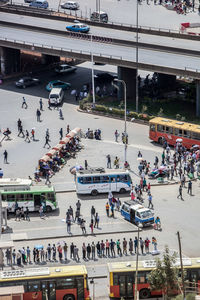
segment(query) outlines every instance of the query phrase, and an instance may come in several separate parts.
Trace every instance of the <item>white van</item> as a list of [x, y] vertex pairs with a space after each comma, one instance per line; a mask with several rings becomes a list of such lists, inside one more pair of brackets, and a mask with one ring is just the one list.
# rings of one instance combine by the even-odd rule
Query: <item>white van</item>
[[64, 92], [62, 88], [52, 88], [52, 89], [49, 95], [49, 100], [51, 105], [59, 105], [63, 100], [64, 96]]
[[65, 9], [78, 10], [79, 8], [79, 4], [76, 2], [72, 1], [68, 1], [66, 2], [61, 4], [61, 8]]

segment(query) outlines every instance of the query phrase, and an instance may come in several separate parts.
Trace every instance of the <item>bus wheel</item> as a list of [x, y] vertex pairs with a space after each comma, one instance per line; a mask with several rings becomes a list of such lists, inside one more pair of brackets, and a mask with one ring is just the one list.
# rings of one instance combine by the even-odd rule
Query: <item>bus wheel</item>
[[119, 192], [121, 193], [119, 194], [123, 194], [127, 192], [126, 191], [124, 188], [121, 188]]
[[46, 212], [48, 213], [52, 212], [52, 208], [50, 206], [46, 206]]
[[96, 190], [92, 190], [91, 193], [92, 196], [97, 196], [98, 195], [98, 191]]
[[142, 289], [141, 291], [140, 289], [139, 296], [141, 299], [145, 299], [150, 298], [151, 294], [149, 289]]
[[162, 137], [159, 137], [158, 142], [160, 145], [163, 145], [163, 141]]
[[75, 299], [74, 295], [65, 295], [63, 298], [63, 300], [75, 300]]

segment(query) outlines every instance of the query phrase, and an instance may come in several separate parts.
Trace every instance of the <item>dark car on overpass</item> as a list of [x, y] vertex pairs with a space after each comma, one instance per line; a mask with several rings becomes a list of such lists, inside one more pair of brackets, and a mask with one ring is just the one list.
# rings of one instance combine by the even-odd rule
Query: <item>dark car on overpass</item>
[[98, 73], [95, 75], [94, 76], [95, 82], [100, 83], [110, 83], [116, 78], [118, 77], [116, 76], [106, 72], [101, 72], [103, 73]]
[[38, 78], [28, 77], [24, 77], [22, 78], [21, 78], [17, 81], [15, 83], [16, 87], [23, 88], [24, 88], [31, 86], [37, 85], [41, 82], [40, 81]]

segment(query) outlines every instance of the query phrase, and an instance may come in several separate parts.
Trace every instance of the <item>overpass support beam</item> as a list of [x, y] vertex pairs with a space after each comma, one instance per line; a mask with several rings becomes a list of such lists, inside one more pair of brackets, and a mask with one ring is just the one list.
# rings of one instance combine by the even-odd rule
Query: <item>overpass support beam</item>
[[20, 67], [21, 69], [20, 62], [20, 50], [16, 49], [9, 48], [5, 47], [0, 47], [0, 71], [3, 76], [18, 72], [20, 72]]
[[199, 117], [200, 117], [200, 80], [197, 80], [196, 83], [196, 116]]
[[[127, 99], [130, 99], [135, 102], [136, 96], [136, 69], [134, 69], [123, 67], [118, 67], [118, 79], [124, 80], [126, 84], [127, 94]], [[118, 99], [121, 100], [124, 98], [124, 94], [123, 87], [121, 84], [118, 93]]]
[[45, 54], [42, 54], [42, 64], [44, 65], [48, 65], [59, 62], [60, 61], [60, 57], [58, 56], [49, 55]]

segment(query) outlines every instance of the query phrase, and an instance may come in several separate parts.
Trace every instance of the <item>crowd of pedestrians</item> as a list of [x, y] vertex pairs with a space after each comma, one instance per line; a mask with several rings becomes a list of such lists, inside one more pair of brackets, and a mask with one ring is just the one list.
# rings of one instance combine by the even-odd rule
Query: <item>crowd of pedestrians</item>
[[116, 240], [112, 239], [99, 240], [98, 242], [93, 241], [90, 243], [83, 242], [81, 247], [78, 248], [76, 244], [72, 241], [69, 245], [64, 241], [58, 242], [57, 244], [53, 243], [51, 246], [50, 242], [46, 248], [42, 245], [37, 245], [32, 249], [28, 246], [17, 250], [15, 249], [12, 250], [8, 249], [4, 252], [4, 258], [7, 259], [3, 262], [10, 266], [12, 258], [12, 264], [20, 267], [29, 264], [42, 264], [47, 263], [58, 262], [62, 263], [71, 260], [78, 262], [81, 260], [86, 261], [102, 259], [107, 258], [114, 258], [131, 255], [132, 256], [138, 252], [139, 255], [153, 255], [158, 253], [157, 246], [157, 241], [155, 237], [152, 237], [151, 241], [147, 236], [144, 240], [141, 236], [139, 239], [136, 237], [134, 238], [129, 238], [129, 240], [125, 238]]

